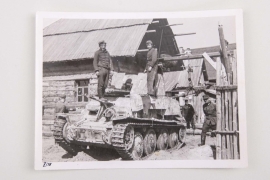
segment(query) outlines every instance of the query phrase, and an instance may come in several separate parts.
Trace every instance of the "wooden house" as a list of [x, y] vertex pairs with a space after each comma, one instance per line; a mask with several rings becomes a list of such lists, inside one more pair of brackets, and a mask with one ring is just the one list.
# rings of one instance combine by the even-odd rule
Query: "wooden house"
[[93, 61], [94, 53], [99, 49], [98, 42], [102, 40], [107, 41], [107, 49], [112, 58], [114, 69], [120, 73], [136, 74], [144, 70], [146, 63], [146, 55], [147, 51], [145, 41], [152, 40], [159, 53], [168, 56], [173, 56], [179, 53], [178, 47], [171, 29], [168, 25], [167, 19], [100, 19], [61, 19], [43, 29], [43, 135], [51, 136], [51, 129], [55, 116], [54, 111], [55, 103], [62, 94], [66, 95], [66, 102], [68, 107], [83, 108], [88, 101], [87, 97], [83, 96], [85, 94], [96, 93], [97, 85], [97, 80], [94, 74]]

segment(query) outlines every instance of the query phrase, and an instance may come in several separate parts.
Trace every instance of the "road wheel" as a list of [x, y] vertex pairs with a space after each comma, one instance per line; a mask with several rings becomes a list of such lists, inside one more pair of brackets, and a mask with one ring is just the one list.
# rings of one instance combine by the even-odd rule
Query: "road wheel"
[[158, 136], [157, 145], [157, 149], [160, 150], [166, 150], [168, 148], [168, 144], [169, 134], [167, 129], [161, 129], [161, 130]]
[[141, 159], [142, 155], [143, 157], [143, 137], [141, 133], [137, 132], [134, 134], [134, 138], [133, 145], [131, 151], [132, 157], [134, 160], [138, 160]]
[[179, 141], [178, 137], [178, 133], [175, 129], [171, 129], [170, 131], [169, 140], [169, 147], [172, 148], [176, 146], [177, 144], [178, 146]]
[[155, 151], [157, 142], [156, 134], [154, 130], [153, 129], [149, 129], [146, 133], [144, 139], [144, 152], [146, 155], [150, 155], [151, 154]]

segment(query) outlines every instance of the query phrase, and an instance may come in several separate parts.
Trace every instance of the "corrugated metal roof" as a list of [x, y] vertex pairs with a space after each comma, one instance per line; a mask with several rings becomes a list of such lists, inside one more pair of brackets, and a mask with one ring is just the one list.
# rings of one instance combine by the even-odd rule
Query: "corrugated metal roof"
[[77, 32], [90, 31], [105, 29], [112, 28], [117, 28], [131, 26], [137, 25], [150, 24], [151, 23], [153, 19], [60, 19], [44, 29], [43, 34], [44, 36], [58, 34], [64, 34]]
[[75, 33], [58, 35], [48, 36], [43, 37], [43, 61], [46, 62], [64, 61], [73, 60], [77, 60], [87, 58], [93, 58], [94, 52], [98, 50], [98, 42], [104, 39], [107, 43], [107, 48], [109, 52], [112, 57], [119, 56], [135, 56], [140, 44], [147, 29], [148, 25], [137, 25], [135, 26], [124, 27], [120, 28], [108, 29], [96, 31]]
[[[165, 72], [163, 76], [164, 76], [165, 87], [165, 91], [170, 91], [174, 89], [175, 88], [187, 87], [189, 86], [188, 75], [187, 69], [182, 71]], [[198, 86], [199, 81], [201, 73], [202, 73], [202, 66], [203, 60], [202, 58], [200, 59], [188, 60], [184, 60], [183, 62], [185, 66], [188, 66], [188, 64], [192, 67], [193, 71], [191, 74], [191, 78], [194, 86]]]

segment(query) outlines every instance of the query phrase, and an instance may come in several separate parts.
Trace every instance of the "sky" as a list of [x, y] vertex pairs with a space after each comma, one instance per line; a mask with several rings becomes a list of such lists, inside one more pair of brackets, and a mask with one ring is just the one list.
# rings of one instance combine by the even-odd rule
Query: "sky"
[[[198, 48], [214, 46], [219, 45], [219, 41], [218, 26], [219, 24], [223, 25], [224, 36], [226, 40], [230, 43], [236, 43], [235, 17], [229, 16], [224, 17], [212, 17], [196, 18], [172, 19], [168, 19], [169, 24], [176, 24], [183, 23], [183, 25], [171, 26], [172, 30], [174, 34], [189, 33], [194, 32], [197, 34], [193, 35], [179, 36], [175, 36], [178, 46], [179, 47], [183, 47], [184, 49], [189, 48], [193, 49]], [[58, 20], [59, 19], [44, 19], [43, 24], [43, 28], [49, 25]]]
[[187, 33], [191, 32], [195, 32], [197, 34], [193, 35], [179, 36], [175, 36], [178, 46], [178, 47], [191, 48], [191, 49], [196, 48], [206, 47], [220, 45], [219, 41], [218, 26], [219, 24], [223, 25], [224, 36], [226, 40], [230, 43], [235, 43], [236, 41], [235, 17], [208, 17], [206, 18], [198, 18], [172, 19], [168, 19], [169, 24], [176, 24], [183, 23], [183, 25], [173, 26], [171, 26], [172, 29], [174, 34]]

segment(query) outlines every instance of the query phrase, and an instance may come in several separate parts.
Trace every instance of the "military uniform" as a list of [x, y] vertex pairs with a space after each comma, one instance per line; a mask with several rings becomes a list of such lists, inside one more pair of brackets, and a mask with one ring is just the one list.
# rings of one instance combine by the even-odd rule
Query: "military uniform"
[[94, 68], [95, 71], [99, 71], [98, 80], [98, 94], [99, 98], [103, 98], [105, 93], [105, 90], [107, 87], [109, 79], [110, 70], [114, 70], [113, 67], [112, 61], [109, 52], [105, 49], [103, 52], [100, 48], [99, 50], [95, 52], [93, 64]]
[[[201, 145], [204, 145], [205, 143], [206, 134], [210, 129], [212, 130], [216, 130], [216, 123], [217, 119], [216, 114], [216, 105], [210, 101], [211, 102], [208, 102], [203, 105], [203, 109], [205, 116], [205, 120], [203, 124], [201, 136]], [[207, 97], [209, 98], [208, 95]]]
[[65, 103], [58, 101], [60, 102], [57, 102], [55, 109], [55, 113], [68, 113], [68, 110], [65, 104]]
[[[55, 113], [68, 113], [68, 110], [64, 102], [62, 102], [59, 100], [56, 105], [55, 109]], [[61, 95], [60, 98], [62, 99], [66, 99], [66, 95]]]
[[183, 106], [182, 113], [183, 111], [183, 116], [185, 119], [187, 123], [187, 128], [189, 129], [190, 127], [190, 123], [193, 129], [194, 128], [194, 124], [193, 117], [195, 113], [193, 106], [190, 104], [186, 104]]
[[[156, 89], [155, 89], [157, 82], [158, 76], [157, 72], [158, 68], [157, 61], [157, 49], [153, 48], [152, 48], [148, 51], [147, 56], [147, 63], [146, 67], [147, 75], [147, 84], [148, 94], [154, 96], [156, 96]], [[148, 71], [149, 66], [150, 67], [152, 67], [151, 71]]]

